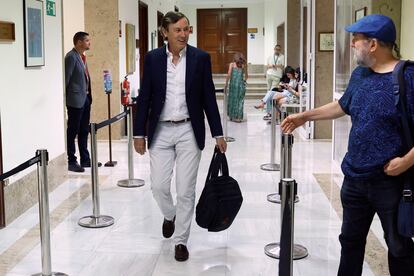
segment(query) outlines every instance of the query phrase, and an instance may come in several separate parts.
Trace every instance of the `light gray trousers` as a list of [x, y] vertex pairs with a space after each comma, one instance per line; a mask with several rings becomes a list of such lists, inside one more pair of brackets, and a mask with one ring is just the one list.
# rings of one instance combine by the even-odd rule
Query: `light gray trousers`
[[[175, 244], [182, 244], [186, 245], [189, 237], [195, 202], [195, 191], [197, 176], [201, 155], [201, 151], [198, 147], [191, 124], [190, 122], [175, 124], [164, 122], [159, 122], [149, 151], [150, 155], [151, 185], [153, 196], [166, 220], [172, 220], [176, 215], [174, 239]], [[175, 205], [171, 193], [171, 183], [174, 166], [176, 167], [175, 171], [176, 177], [176, 188], [177, 196]]]

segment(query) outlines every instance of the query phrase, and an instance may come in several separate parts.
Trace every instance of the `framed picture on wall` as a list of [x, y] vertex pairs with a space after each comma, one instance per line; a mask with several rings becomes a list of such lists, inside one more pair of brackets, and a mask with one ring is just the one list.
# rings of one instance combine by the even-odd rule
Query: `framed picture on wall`
[[366, 17], [367, 12], [367, 8], [365, 7], [362, 8], [355, 11], [355, 21], [356, 21], [364, 17], [365, 15]]
[[334, 51], [334, 33], [332, 32], [320, 32], [319, 35], [319, 46], [318, 50], [324, 52]]
[[126, 23], [126, 29], [125, 27], [126, 46], [126, 71], [128, 75], [132, 74], [136, 71], [135, 56], [136, 43], [135, 34], [135, 25]]
[[30, 67], [45, 66], [44, 43], [44, 14], [43, 1], [39, 0], [24, 0], [24, 38], [25, 60], [25, 66]]

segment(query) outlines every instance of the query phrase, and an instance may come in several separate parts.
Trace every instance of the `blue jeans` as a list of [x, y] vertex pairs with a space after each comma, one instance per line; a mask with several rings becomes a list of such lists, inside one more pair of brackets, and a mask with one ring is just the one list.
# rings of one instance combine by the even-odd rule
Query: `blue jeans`
[[403, 276], [414, 275], [414, 244], [412, 240], [399, 235], [397, 228], [397, 213], [403, 185], [399, 177], [389, 177], [385, 176], [380, 179], [362, 180], [352, 179], [345, 177], [341, 191], [341, 199], [343, 207], [343, 222], [341, 232], [339, 238], [341, 245], [341, 256], [338, 276], [360, 276], [362, 272], [366, 240], [375, 212], [379, 216], [384, 232], [384, 236], [388, 249], [388, 263], [391, 276]]

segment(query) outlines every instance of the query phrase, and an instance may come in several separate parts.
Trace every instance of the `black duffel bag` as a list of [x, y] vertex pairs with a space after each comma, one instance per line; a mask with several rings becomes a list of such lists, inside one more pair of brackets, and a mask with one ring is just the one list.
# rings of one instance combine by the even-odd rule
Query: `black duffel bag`
[[[200, 227], [208, 229], [208, 231], [217, 232], [227, 229], [232, 223], [240, 208], [243, 200], [242, 194], [237, 181], [230, 176], [229, 175], [227, 160], [225, 154], [220, 152], [218, 148], [215, 149], [209, 169], [205, 185], [197, 205], [196, 208], [196, 222]], [[223, 174], [219, 177], [219, 171]]]

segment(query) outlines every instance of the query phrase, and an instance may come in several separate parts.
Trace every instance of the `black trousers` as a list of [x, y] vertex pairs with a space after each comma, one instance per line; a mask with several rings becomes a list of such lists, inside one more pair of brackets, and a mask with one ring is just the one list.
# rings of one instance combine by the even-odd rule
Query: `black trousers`
[[388, 263], [391, 276], [403, 276], [414, 275], [414, 244], [411, 239], [399, 235], [397, 228], [397, 219], [398, 205], [402, 195], [402, 189], [403, 185], [400, 177], [385, 177], [384, 179], [370, 180], [358, 180], [345, 178], [341, 190], [341, 199], [343, 207], [343, 222], [341, 232], [339, 239], [342, 247], [340, 264], [338, 276], [361, 276], [367, 235], [375, 213], [377, 213], [382, 225], [385, 240], [388, 247]]
[[68, 163], [73, 164], [77, 162], [75, 143], [75, 138], [78, 137], [78, 145], [80, 156], [80, 160], [81, 164], [90, 162], [90, 156], [87, 147], [88, 135], [89, 133], [90, 115], [91, 106], [89, 98], [87, 96], [84, 106], [81, 108], [76, 108], [67, 106], [68, 117], [67, 124], [67, 147]]

